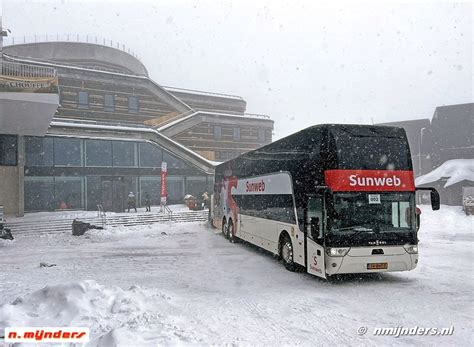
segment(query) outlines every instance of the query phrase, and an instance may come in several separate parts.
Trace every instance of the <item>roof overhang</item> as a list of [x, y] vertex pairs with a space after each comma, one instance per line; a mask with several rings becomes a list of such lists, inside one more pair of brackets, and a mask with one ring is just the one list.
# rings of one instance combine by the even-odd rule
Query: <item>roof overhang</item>
[[15, 92], [0, 92], [0, 133], [5, 134], [10, 134], [32, 136], [44, 136], [46, 133], [54, 115], [59, 105], [59, 95], [52, 93], [37, 93]]

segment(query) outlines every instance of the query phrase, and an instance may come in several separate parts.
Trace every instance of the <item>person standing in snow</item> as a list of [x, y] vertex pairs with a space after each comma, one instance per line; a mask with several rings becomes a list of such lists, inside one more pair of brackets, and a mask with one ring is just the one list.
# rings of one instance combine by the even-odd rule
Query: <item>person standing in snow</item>
[[207, 191], [205, 191], [202, 195], [204, 206], [204, 208], [208, 209], [209, 207], [210, 200], [209, 195]]
[[134, 194], [132, 193], [134, 192], [130, 192], [127, 199], [128, 211], [129, 213], [131, 208], [133, 208], [137, 213], [136, 204], [136, 199]]
[[147, 191], [145, 195], [145, 200], [146, 212], [151, 212], [151, 200], [149, 195]]

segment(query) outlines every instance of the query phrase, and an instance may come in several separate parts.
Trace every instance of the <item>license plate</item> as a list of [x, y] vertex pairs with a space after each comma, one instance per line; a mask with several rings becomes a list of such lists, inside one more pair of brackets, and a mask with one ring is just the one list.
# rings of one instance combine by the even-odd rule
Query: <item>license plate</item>
[[367, 265], [367, 269], [369, 270], [384, 269], [388, 269], [388, 263], [368, 263]]

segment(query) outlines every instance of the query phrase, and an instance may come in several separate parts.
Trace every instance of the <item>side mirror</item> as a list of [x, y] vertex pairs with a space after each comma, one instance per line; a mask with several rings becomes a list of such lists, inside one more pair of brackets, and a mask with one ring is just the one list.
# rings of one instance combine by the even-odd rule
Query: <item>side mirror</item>
[[437, 189], [432, 188], [430, 194], [432, 210], [439, 210], [440, 208], [440, 198], [439, 193], [435, 190]]
[[430, 198], [431, 202], [432, 210], [439, 210], [440, 208], [440, 198], [439, 194], [435, 188], [430, 188], [426, 187], [428, 188], [416, 188], [416, 191], [427, 190], [431, 191], [430, 192]]

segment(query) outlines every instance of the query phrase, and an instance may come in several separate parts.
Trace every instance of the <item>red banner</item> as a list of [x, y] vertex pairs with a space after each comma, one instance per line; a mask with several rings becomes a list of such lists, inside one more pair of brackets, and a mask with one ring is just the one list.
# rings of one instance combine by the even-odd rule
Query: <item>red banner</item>
[[161, 204], [166, 205], [167, 195], [168, 195], [167, 190], [167, 164], [166, 162], [162, 162], [161, 169], [161, 190], [160, 194], [161, 198]]
[[415, 191], [415, 186], [413, 172], [411, 171], [399, 170], [327, 170], [325, 173], [325, 184], [334, 191]]

